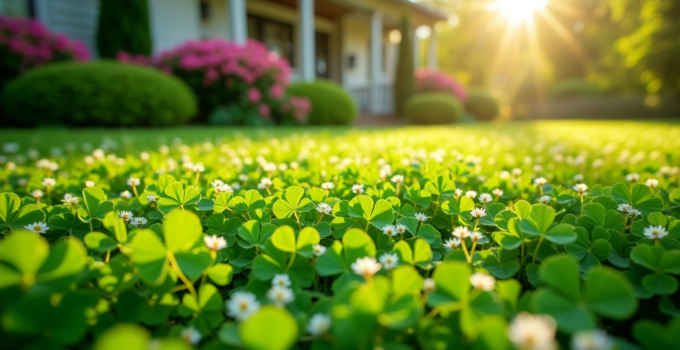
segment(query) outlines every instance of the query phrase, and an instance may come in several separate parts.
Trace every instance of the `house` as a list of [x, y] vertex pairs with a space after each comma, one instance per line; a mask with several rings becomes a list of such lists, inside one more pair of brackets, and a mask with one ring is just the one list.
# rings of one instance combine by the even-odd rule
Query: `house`
[[[388, 114], [392, 108], [392, 86], [400, 35], [398, 28], [403, 11], [409, 12], [413, 29], [424, 26], [431, 28], [446, 17], [408, 0], [148, 0], [153, 48], [156, 53], [171, 48], [187, 40], [218, 37], [238, 41], [257, 39], [289, 61], [293, 69], [293, 80], [329, 79], [340, 83], [353, 97], [362, 112], [374, 114]], [[95, 36], [98, 13], [98, 0], [0, 0], [0, 4], [36, 17], [53, 30], [83, 41], [96, 56]], [[435, 29], [430, 31], [427, 67], [437, 67], [437, 38]], [[416, 66], [421, 66], [419, 50], [414, 50]], [[413, 34], [414, 45], [420, 47], [419, 39]]]

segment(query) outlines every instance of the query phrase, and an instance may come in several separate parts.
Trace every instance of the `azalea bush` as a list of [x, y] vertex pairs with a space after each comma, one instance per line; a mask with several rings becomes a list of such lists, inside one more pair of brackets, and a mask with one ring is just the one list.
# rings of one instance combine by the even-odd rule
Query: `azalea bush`
[[415, 71], [415, 89], [417, 93], [428, 92], [440, 92], [449, 94], [463, 103], [467, 98], [467, 94], [464, 87], [454, 78], [441, 72], [424, 68], [421, 68]]
[[33, 68], [53, 62], [74, 60], [79, 61], [87, 61], [90, 56], [86, 46], [81, 42], [70, 39], [65, 35], [52, 33], [38, 21], [31, 19], [0, 17], [0, 91], [8, 81]]
[[219, 124], [263, 125], [272, 124], [304, 124], [310, 111], [309, 103], [302, 102], [303, 98], [292, 98], [286, 95], [286, 88], [289, 84], [290, 66], [286, 60], [268, 51], [262, 43], [250, 40], [243, 44], [216, 39], [199, 41], [188, 41], [175, 48], [152, 57], [148, 57], [119, 52], [118, 61], [152, 66], [180, 78], [191, 87], [198, 100], [201, 113], [198, 117], [198, 121]]
[[215, 137], [207, 131], [188, 142], [168, 134], [131, 133], [121, 140], [71, 132], [66, 152], [55, 139], [13, 136], [2, 145], [0, 180], [0, 332], [5, 347], [208, 349], [671, 349], [676, 347], [680, 265], [680, 201], [677, 126], [648, 124], [587, 124], [543, 123], [494, 129], [473, 127], [408, 128], [383, 131], [291, 134], [237, 133]]

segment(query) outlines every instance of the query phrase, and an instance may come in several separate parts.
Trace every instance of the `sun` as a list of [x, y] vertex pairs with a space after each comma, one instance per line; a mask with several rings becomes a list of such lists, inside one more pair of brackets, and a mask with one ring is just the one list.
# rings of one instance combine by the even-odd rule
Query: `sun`
[[490, 11], [497, 12], [504, 17], [513, 22], [518, 22], [525, 21], [532, 18], [534, 12], [540, 12], [544, 11], [549, 0], [496, 0], [496, 1], [489, 3], [488, 10]]

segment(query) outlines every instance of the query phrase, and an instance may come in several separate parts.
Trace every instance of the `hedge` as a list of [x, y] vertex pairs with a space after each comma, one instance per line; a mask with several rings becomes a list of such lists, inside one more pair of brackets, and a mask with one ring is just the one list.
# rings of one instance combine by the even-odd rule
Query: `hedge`
[[149, 68], [106, 61], [93, 63], [60, 63], [44, 66], [28, 73], [7, 85], [0, 97], [0, 101], [5, 112], [3, 124], [20, 124], [24, 126], [47, 125], [51, 124], [77, 126], [156, 126], [181, 124], [190, 120], [197, 111], [196, 101], [191, 91], [181, 80]]
[[465, 110], [469, 113], [475, 116], [475, 119], [480, 120], [490, 120], [499, 115], [500, 109], [498, 101], [495, 97], [483, 91], [471, 91], [465, 103]]
[[420, 93], [413, 96], [407, 100], [405, 108], [407, 118], [411, 123], [420, 124], [444, 124], [458, 121], [462, 115], [462, 107], [460, 102], [454, 97], [447, 93], [439, 92], [429, 92], [425, 93]]
[[295, 83], [288, 87], [288, 91], [292, 96], [307, 97], [311, 101], [312, 109], [308, 117], [308, 124], [331, 124], [335, 125], [350, 124], [357, 118], [357, 108], [351, 96], [339, 85], [333, 82], [324, 80], [318, 80], [311, 82], [301, 82]]

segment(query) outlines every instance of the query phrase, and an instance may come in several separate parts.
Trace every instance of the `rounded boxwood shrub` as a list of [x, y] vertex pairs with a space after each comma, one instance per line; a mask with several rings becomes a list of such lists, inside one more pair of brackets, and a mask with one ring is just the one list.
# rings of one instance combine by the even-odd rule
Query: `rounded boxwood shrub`
[[491, 95], [483, 91], [471, 91], [465, 103], [465, 110], [469, 113], [475, 116], [476, 120], [490, 120], [499, 115], [500, 109], [498, 100]]
[[600, 93], [600, 89], [595, 85], [583, 80], [577, 79], [569, 79], [556, 83], [550, 90], [550, 97], [557, 99], [565, 99], [581, 97], [587, 97], [596, 96]]
[[308, 124], [350, 124], [357, 118], [357, 108], [351, 96], [339, 85], [333, 82], [324, 80], [317, 80], [312, 82], [299, 82], [291, 84], [288, 88], [289, 94], [293, 96], [306, 97], [311, 101], [311, 111], [308, 116]]
[[417, 124], [438, 124], [451, 123], [459, 120], [462, 115], [462, 107], [459, 101], [448, 93], [440, 92], [428, 92], [424, 93], [418, 93], [407, 100], [405, 110], [409, 122]]
[[181, 80], [150, 68], [105, 61], [93, 63], [75, 63], [71, 62], [51, 64], [31, 71], [7, 85], [2, 94], [0, 101], [5, 111], [3, 124], [14, 124], [18, 121], [25, 126], [53, 124], [64, 124], [74, 126], [156, 126], [181, 124], [187, 122], [197, 111], [196, 101], [191, 91]]

